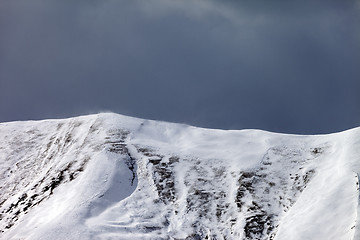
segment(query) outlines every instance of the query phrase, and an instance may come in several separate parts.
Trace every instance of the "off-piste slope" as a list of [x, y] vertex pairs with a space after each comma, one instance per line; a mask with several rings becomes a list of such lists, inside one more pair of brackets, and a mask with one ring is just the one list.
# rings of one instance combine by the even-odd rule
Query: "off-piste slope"
[[204, 129], [178, 124], [137, 119], [109, 113], [59, 120], [0, 123], [0, 239], [7, 239], [182, 239], [220, 239], [331, 240], [360, 239], [359, 190], [360, 156], [360, 128], [334, 134], [317, 136], [285, 135], [256, 130], [229, 131]]

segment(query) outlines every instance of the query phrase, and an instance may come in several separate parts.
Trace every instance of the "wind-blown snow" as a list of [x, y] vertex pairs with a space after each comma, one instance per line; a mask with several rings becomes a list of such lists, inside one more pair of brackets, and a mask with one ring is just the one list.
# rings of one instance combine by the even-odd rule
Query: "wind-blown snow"
[[360, 239], [359, 177], [360, 171], [360, 128], [334, 134], [314, 136], [303, 136], [279, 134], [256, 130], [227, 131], [197, 128], [185, 125], [139, 119], [108, 113], [68, 119], [4, 123], [0, 125], [0, 239], [215, 239], [264, 239], [287, 240], [303, 239], [325, 240]]

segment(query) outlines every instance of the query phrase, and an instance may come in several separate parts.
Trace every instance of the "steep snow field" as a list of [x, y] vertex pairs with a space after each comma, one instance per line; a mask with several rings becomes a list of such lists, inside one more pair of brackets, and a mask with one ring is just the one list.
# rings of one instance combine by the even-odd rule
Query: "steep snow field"
[[197, 128], [185, 125], [137, 119], [109, 113], [59, 120], [54, 120], [0, 123], [0, 239], [7, 239], [174, 239], [209, 239], [340, 240], [360, 239], [359, 177], [360, 171], [360, 128], [334, 134], [314, 136], [285, 135], [256, 130], [227, 131]]

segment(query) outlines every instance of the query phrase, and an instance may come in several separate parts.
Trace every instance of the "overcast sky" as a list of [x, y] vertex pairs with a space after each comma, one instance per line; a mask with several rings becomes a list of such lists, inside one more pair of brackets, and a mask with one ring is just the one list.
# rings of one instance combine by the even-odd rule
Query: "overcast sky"
[[20, 120], [67, 117], [103, 111], [109, 111], [144, 118], [178, 122], [204, 127], [228, 129], [254, 128], [280, 132], [308, 134], [336, 132], [360, 125], [360, 1], [343, 0], [303, 1], [203, 0], [0, 0], [0, 122]]

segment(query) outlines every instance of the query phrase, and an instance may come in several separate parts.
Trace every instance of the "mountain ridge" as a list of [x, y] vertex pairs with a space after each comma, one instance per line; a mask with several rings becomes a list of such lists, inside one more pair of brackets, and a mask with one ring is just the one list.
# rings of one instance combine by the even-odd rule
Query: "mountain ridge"
[[199, 128], [186, 125], [133, 118], [111, 113], [104, 113], [65, 119], [0, 123], [0, 182], [1, 186], [0, 215], [0, 239], [277, 239], [359, 239], [359, 219], [360, 128], [324, 135], [298, 135], [273, 133], [261, 130], [219, 130]]

